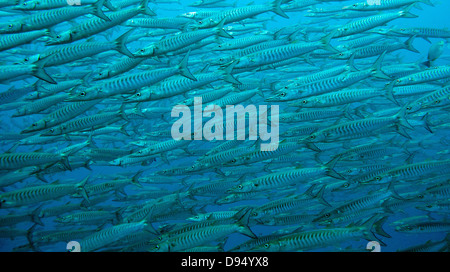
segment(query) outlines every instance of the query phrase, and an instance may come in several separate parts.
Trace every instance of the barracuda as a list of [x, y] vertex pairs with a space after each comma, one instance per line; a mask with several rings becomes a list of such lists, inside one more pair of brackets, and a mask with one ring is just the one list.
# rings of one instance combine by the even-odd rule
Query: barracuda
[[77, 18], [83, 15], [90, 14], [96, 15], [100, 20], [109, 21], [109, 18], [102, 12], [102, 8], [104, 4], [105, 0], [99, 0], [94, 4], [88, 7], [66, 7], [58, 9], [41, 12], [34, 15], [22, 18], [18, 21], [7, 23], [3, 23], [3, 26], [0, 25], [0, 34], [13, 33], [17, 33], [44, 29], [58, 24], [62, 22]]
[[32, 64], [16, 65], [2, 65], [0, 68], [0, 82], [4, 82], [21, 76], [34, 76], [47, 82], [53, 84], [57, 84], [55, 80], [48, 75], [44, 69], [47, 59], [41, 58]]
[[22, 131], [21, 134], [24, 134], [38, 131], [58, 125], [72, 119], [80, 114], [85, 112], [97, 104], [102, 100], [100, 98], [95, 100], [72, 103], [57, 110], [49, 114], [42, 119], [34, 123], [27, 128]]
[[334, 59], [347, 59], [351, 56], [354, 56], [356, 58], [365, 58], [370, 57], [377, 56], [384, 52], [384, 51], [389, 52], [393, 52], [402, 49], [406, 49], [412, 52], [421, 53], [416, 49], [414, 48], [412, 44], [415, 38], [415, 35], [403, 43], [383, 43], [371, 45], [360, 48], [351, 49], [351, 50], [339, 53], [330, 57]]
[[378, 191], [370, 194], [347, 202], [337, 207], [331, 207], [327, 208], [320, 213], [312, 222], [327, 221], [325, 222], [336, 220], [336, 218], [342, 217], [359, 211], [365, 209], [378, 207], [382, 206], [385, 201], [392, 197], [401, 200], [406, 200], [399, 196], [394, 190], [393, 183], [390, 183], [388, 189], [380, 192]]
[[62, 94], [51, 96], [46, 98], [40, 99], [32, 103], [27, 104], [22, 107], [18, 108], [16, 113], [12, 115], [12, 117], [16, 117], [35, 114], [47, 109], [51, 106], [63, 101], [68, 97], [68, 93], [62, 93]]
[[192, 21], [194, 20], [183, 18], [159, 18], [155, 19], [149, 18], [133, 18], [124, 23], [125, 26], [137, 27], [146, 28], [169, 29], [178, 29], [182, 30], [188, 25], [196, 21]]
[[433, 173], [438, 174], [446, 174], [449, 170], [450, 160], [444, 160], [442, 161], [429, 161], [412, 164], [403, 165], [392, 169], [374, 178], [373, 182], [379, 183], [383, 183], [390, 182], [393, 180], [400, 180], [404, 181], [411, 178], [419, 178], [420, 176]]
[[176, 74], [180, 74], [192, 80], [196, 81], [196, 78], [192, 75], [187, 66], [188, 65], [189, 53], [188, 53], [179, 64], [172, 68], [161, 69], [132, 74], [106, 80], [84, 90], [80, 90], [70, 95], [68, 99], [70, 101], [83, 101], [104, 98], [120, 94], [124, 94], [143, 87], [156, 83]]
[[214, 35], [216, 35], [227, 38], [234, 38], [223, 29], [225, 21], [223, 19], [217, 26], [211, 29], [201, 30], [197, 30], [184, 33], [177, 35], [173, 35], [172, 37], [164, 38], [148, 47], [143, 48], [136, 54], [136, 57], [141, 57], [158, 56], [170, 53], [177, 50], [181, 49], [186, 46], [188, 46]]
[[306, 142], [330, 142], [338, 140], [344, 140], [349, 137], [363, 133], [367, 133], [373, 132], [378, 129], [382, 129], [389, 126], [393, 124], [397, 124], [396, 131], [407, 138], [408, 134], [403, 130], [404, 127], [409, 128], [413, 127], [407, 122], [405, 118], [405, 114], [406, 108], [404, 108], [393, 116], [389, 117], [380, 117], [368, 118], [361, 120], [352, 121], [339, 124], [320, 130], [300, 140], [299, 143]]
[[9, 49], [14, 48], [21, 45], [27, 44], [34, 41], [46, 36], [49, 36], [50, 32], [47, 30], [36, 30], [38, 31], [34, 31], [26, 33], [22, 33], [6, 35], [2, 35], [0, 38], [0, 51], [8, 50]]
[[430, 6], [434, 6], [430, 0], [383, 0], [378, 2], [380, 3], [378, 4], [372, 5], [367, 2], [363, 2], [355, 3], [355, 4], [343, 7], [343, 10], [348, 10], [369, 11], [373, 10], [376, 11], [394, 9], [412, 4], [419, 3], [424, 3]]
[[249, 229], [248, 225], [248, 221], [250, 213], [250, 209], [236, 223], [232, 224], [217, 225], [201, 228], [197, 230], [188, 231], [176, 236], [170, 238], [164, 241], [149, 249], [149, 251], [158, 252], [169, 252], [167, 251], [175, 252], [183, 250], [208, 243], [208, 242], [222, 238], [232, 233], [238, 232], [243, 234], [252, 238], [256, 238], [256, 235]]
[[134, 223], [128, 223], [112, 226], [95, 233], [85, 238], [80, 241], [81, 249], [82, 252], [89, 252], [94, 251], [114, 242], [130, 234], [144, 230], [147, 226], [147, 223], [144, 221]]
[[192, 27], [203, 28], [210, 28], [215, 26], [219, 24], [224, 19], [226, 24], [239, 21], [267, 12], [271, 11], [278, 15], [285, 18], [289, 18], [283, 11], [280, 6], [282, 0], [276, 0], [270, 5], [249, 5], [245, 7], [241, 7], [228, 10], [219, 13], [210, 17], [204, 18], [203, 20], [196, 22], [198, 23]]
[[447, 78], [450, 77], [450, 66], [440, 66], [436, 67], [433, 67], [421, 72], [416, 73], [399, 78], [395, 80], [395, 86], [400, 86], [416, 84], [425, 83], [434, 81]]
[[412, 5], [407, 8], [403, 10], [396, 12], [386, 13], [372, 16], [361, 19], [358, 20], [337, 28], [337, 32], [334, 38], [344, 37], [363, 32], [382, 25], [399, 18], [414, 18], [419, 17], [412, 14], [408, 11], [414, 6]]
[[363, 89], [360, 88], [356, 89], [349, 89], [316, 96], [309, 97], [296, 101], [288, 103], [291, 106], [303, 108], [315, 108], [330, 107], [344, 105], [355, 102], [363, 101], [371, 98], [380, 97], [380, 95], [384, 95], [388, 99], [397, 105], [399, 104], [395, 99], [392, 93], [392, 89], [386, 88], [385, 90], [381, 91], [378, 89], [373, 88], [369, 89]]
[[193, 89], [196, 89], [220, 80], [224, 80], [233, 83], [238, 83], [231, 75], [228, 71], [218, 70], [211, 73], [205, 73], [195, 74], [196, 82], [188, 78], [181, 78], [171, 79], [161, 82], [159, 86], [152, 87], [143, 90], [126, 99], [125, 98], [125, 102], [138, 102], [151, 101], [163, 99], [186, 93], [187, 92]]
[[148, 8], [148, 0], [142, 0], [141, 4], [137, 7], [129, 9], [108, 14], [110, 20], [106, 21], [102, 19], [96, 18], [91, 19], [64, 32], [60, 34], [55, 34], [52, 38], [47, 41], [47, 45], [51, 45], [69, 43], [85, 38], [91, 37], [93, 35], [100, 33], [120, 24], [133, 17], [139, 14], [143, 14], [151, 16], [155, 16], [155, 13]]
[[304, 168], [276, 173], [271, 174], [267, 175], [241, 183], [230, 188], [226, 193], [237, 193], [255, 191], [263, 191], [282, 187], [287, 186], [294, 186], [300, 183], [305, 182], [309, 179], [319, 177], [330, 176], [339, 179], [344, 179], [343, 177], [333, 170], [334, 164], [335, 165], [339, 158], [332, 161], [326, 165], [322, 167], [318, 168]]
[[325, 247], [331, 245], [335, 245], [341, 242], [351, 240], [358, 240], [362, 238], [371, 241], [376, 241], [378, 240], [374, 235], [371, 230], [374, 224], [379, 229], [382, 227], [378, 227], [379, 222], [374, 222], [378, 217], [374, 217], [360, 226], [351, 226], [344, 228], [322, 229], [295, 233], [278, 237], [266, 243], [253, 248], [251, 251], [264, 251], [275, 252], [279, 251], [283, 252], [292, 251], [302, 251]]
[[0, 198], [1, 208], [13, 207], [17, 207], [41, 202], [59, 198], [67, 195], [78, 194], [82, 195], [87, 200], [87, 196], [84, 187], [87, 182], [89, 177], [87, 177], [79, 183], [75, 184], [56, 184], [37, 186], [29, 187], [8, 192], [0, 194]]
[[285, 101], [294, 100], [311, 96], [318, 95], [335, 90], [338, 90], [352, 85], [372, 76], [384, 79], [389, 78], [381, 70], [381, 64], [387, 51], [380, 55], [373, 65], [369, 68], [362, 71], [354, 72], [348, 72], [343, 74], [313, 82], [302, 86], [297, 86], [293, 92], [285, 89], [280, 90], [273, 96], [265, 99], [265, 101], [271, 102], [276, 101]]
[[131, 30], [121, 36], [116, 40], [112, 42], [88, 42], [74, 45], [70, 45], [49, 50], [39, 56], [46, 59], [46, 66], [56, 66], [72, 62], [81, 59], [93, 56], [110, 50], [114, 50], [129, 57], [133, 57], [133, 54], [127, 49], [126, 45], [127, 39], [131, 33]]
[[324, 37], [319, 41], [313, 42], [299, 42], [267, 49], [243, 56], [238, 59], [233, 61], [230, 65], [233, 69], [250, 68], [255, 68], [285, 60], [302, 55], [306, 54], [313, 51], [317, 49], [325, 49], [333, 52], [337, 51], [329, 45], [329, 43], [334, 34], [334, 32]]
[[[47, 10], [65, 7], [69, 6], [68, 5], [68, 0], [23, 0], [20, 5], [13, 7], [14, 9], [21, 10]], [[97, 2], [99, 0], [82, 0], [84, 1], [80, 1], [80, 5], [91, 5]], [[105, 0], [104, 6], [111, 10], [115, 9], [111, 6], [110, 1], [110, 0]]]

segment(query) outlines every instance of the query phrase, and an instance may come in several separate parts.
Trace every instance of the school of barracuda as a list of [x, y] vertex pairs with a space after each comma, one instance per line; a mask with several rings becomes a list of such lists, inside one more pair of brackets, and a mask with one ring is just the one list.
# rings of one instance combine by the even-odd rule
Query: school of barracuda
[[[450, 57], [445, 54], [450, 29], [424, 27], [414, 11], [439, 9], [439, 4], [428, 0], [374, 0], [370, 1], [284, 0], [262, 3], [211, 0], [187, 1], [161, 0], [0, 0], [0, 52], [1, 56], [0, 77], [1, 150], [0, 161], [0, 251], [67, 251], [66, 243], [78, 241], [82, 251], [177, 251], [190, 252], [233, 251], [368, 251], [367, 242], [377, 241], [385, 251], [449, 251], [450, 156], [449, 151]], [[177, 120], [170, 115], [175, 105], [193, 106], [193, 97], [201, 97], [204, 105], [279, 105], [279, 147], [273, 151], [260, 151], [260, 140], [173, 140], [170, 127]], [[425, 40], [430, 51], [417, 50], [413, 44]], [[168, 11], [177, 14], [171, 17], [161, 16]], [[412, 22], [406, 27], [400, 23], [404, 19]], [[227, 129], [234, 120], [224, 120]]]

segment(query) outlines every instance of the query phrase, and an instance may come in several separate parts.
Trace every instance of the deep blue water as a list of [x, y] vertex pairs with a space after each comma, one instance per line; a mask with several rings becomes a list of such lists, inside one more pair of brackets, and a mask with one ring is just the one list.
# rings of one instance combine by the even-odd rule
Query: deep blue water
[[[374, 140], [391, 144], [388, 140], [394, 136], [413, 145], [414, 158], [413, 163], [438, 160], [443, 161], [449, 159], [448, 150], [448, 108], [443, 107], [429, 111], [431, 121], [442, 125], [433, 127], [433, 134], [422, 128], [415, 126], [414, 130], [408, 132], [412, 139], [406, 139], [394, 132], [380, 133], [374, 138], [359, 138], [347, 143], [351, 146], [364, 144]], [[107, 162], [95, 162], [90, 166], [92, 170], [80, 168], [55, 174], [46, 174], [45, 179], [50, 182], [59, 181], [63, 183], [78, 182], [89, 175], [92, 183], [104, 182], [109, 179], [100, 177], [108, 174], [110, 180], [122, 173], [130, 177], [140, 170], [144, 170], [144, 177], [162, 169], [191, 165], [200, 155], [189, 155], [180, 150], [167, 152], [169, 166], [159, 157], [149, 166], [133, 165], [125, 167], [106, 166]], [[121, 134], [114, 134], [118, 139], [98, 140], [93, 137], [96, 146], [137, 150], [136, 146], [132, 147], [129, 143], [154, 130], [169, 129], [175, 118], [170, 117], [170, 106], [186, 98], [180, 95], [166, 99], [142, 103], [140, 108], [167, 107], [166, 119], [168, 123], [155, 114], [145, 119], [132, 119], [126, 129], [131, 132], [135, 129], [139, 135], [133, 133], [128, 137]], [[415, 208], [417, 202], [412, 201], [403, 207], [393, 210], [383, 225], [384, 229], [392, 238], [378, 237], [387, 245], [382, 247], [382, 251], [395, 251], [422, 244], [430, 240], [439, 241], [445, 238], [449, 231], [414, 234], [398, 232], [392, 225], [396, 220], [428, 214]], [[450, 28], [447, 15], [450, 10], [450, 2], [443, 1], [434, 7], [418, 4], [422, 9], [413, 8], [411, 12], [419, 16], [415, 18], [400, 18], [388, 23], [384, 28], [413, 27]], [[419, 175], [409, 181], [401, 179], [393, 180], [398, 185], [397, 190], [400, 194], [415, 194], [428, 187], [448, 182], [449, 174], [446, 172], [432, 177], [433, 174]], [[116, 62], [121, 55], [114, 51], [105, 57], [93, 56], [90, 63], [72, 68], [67, 64], [61, 66], [46, 68], [48, 75], [66, 74], [71, 78], [80, 78], [72, 74], [77, 71], [93, 71], [102, 66]], [[421, 53], [399, 50], [388, 54], [384, 65], [423, 62], [427, 57], [430, 43], [418, 37], [414, 41], [414, 47]], [[272, 83], [284, 84], [300, 75], [278, 68], [259, 71], [252, 71], [236, 75], [241, 82], [254, 79], [263, 80]], [[3, 134], [18, 133], [45, 115], [39, 114], [24, 117], [12, 118], [15, 109], [0, 111], [1, 119], [0, 123]], [[199, 204], [192, 207], [197, 211], [204, 206], [205, 212], [224, 211], [234, 208], [248, 206], [257, 207], [269, 201], [265, 199], [248, 200], [225, 205], [216, 205], [213, 198], [194, 196]], [[333, 206], [383, 189], [384, 186], [362, 187], [338, 193], [326, 191], [323, 197]], [[314, 18], [305, 16], [307, 11], [288, 12], [289, 20], [276, 15], [266, 25], [264, 30], [271, 32], [299, 23], [304, 25]], [[157, 14], [157, 18], [173, 17], [183, 13], [199, 10], [199, 8], [187, 6], [192, 1], [180, 1], [180, 4], [149, 4]], [[217, 59], [227, 53], [213, 52], [207, 46], [202, 49], [195, 49], [191, 53], [189, 69], [194, 73], [203, 68], [209, 59]], [[1, 52], [4, 64], [22, 60], [32, 52], [38, 54], [47, 49], [42, 41], [18, 47], [31, 50], [23, 54], [8, 50]], [[53, 152], [82, 141], [61, 141], [54, 144], [21, 145], [13, 152], [32, 152], [38, 150], [45, 152]], [[316, 248], [311, 251], [339, 251], [343, 250], [364, 251], [367, 241], [363, 239], [342, 242], [329, 246]], [[185, 176], [189, 184], [202, 185], [212, 181], [236, 179], [236, 177], [222, 177], [212, 170], [203, 174]], [[287, 170], [293, 167], [320, 167], [315, 161], [311, 151], [304, 150], [304, 158], [275, 170]], [[0, 251], [9, 251], [28, 243], [26, 237], [22, 235], [11, 239], [0, 237]], [[0, 89], [4, 93], [12, 86], [19, 88], [36, 81], [32, 76], [7, 82], [1, 82]], [[45, 184], [34, 176], [2, 189], [7, 192], [28, 186]], [[259, 224], [250, 224], [250, 228], [258, 236], [268, 235], [273, 231], [290, 226], [266, 226]], [[239, 233], [229, 234], [224, 250], [228, 250], [250, 239]], [[365, 164], [381, 164], [389, 162], [396, 166], [406, 165], [405, 158], [380, 158], [370, 158]], [[41, 219], [45, 226], [38, 226], [37, 231], [57, 231], [66, 228], [54, 222], [55, 217]], [[179, 183], [184, 176], [175, 176], [176, 183], [172, 184], [155, 185], [143, 184], [144, 188], [148, 186], [156, 186], [173, 192], [189, 189]], [[255, 97], [241, 104], [268, 105], [280, 105], [281, 110], [290, 111], [285, 102], [266, 102], [260, 97]], [[122, 26], [118, 26], [110, 30], [106, 40], [103, 34], [94, 36], [96, 41], [106, 41], [117, 37], [129, 28]], [[35, 209], [41, 203], [37, 203], [26, 207], [8, 208], [0, 210], [0, 215], [25, 213]], [[111, 198], [95, 207], [111, 208], [131, 206], [131, 204], [114, 200], [114, 194], [110, 192]], [[320, 67], [325, 64], [328, 68], [344, 64], [346, 60], [324, 60], [312, 57], [310, 61]], [[89, 111], [90, 115], [113, 108], [121, 98], [117, 100], [108, 100]], [[69, 201], [76, 204], [80, 199], [66, 196], [60, 199], [46, 202], [44, 208], [63, 205]], [[218, 144], [205, 141], [194, 141], [188, 148], [193, 151], [210, 148]], [[40, 246], [42, 251], [65, 251], [66, 241]], [[161, 38], [161, 37], [129, 43], [128, 47], [133, 52]], [[446, 42], [443, 54], [433, 65], [437, 66], [449, 65], [449, 50]], [[297, 185], [297, 194], [304, 193], [317, 179], [309, 179]], [[186, 223], [182, 214], [172, 220], [151, 222], [155, 228], [168, 222], [175, 223]], [[375, 61], [375, 57], [359, 59], [354, 62], [358, 68], [366, 67]], [[324, 8], [345, 6], [355, 1], [340, 1], [317, 5]], [[395, 107], [387, 100], [379, 103], [375, 100], [376, 112]], [[321, 24], [327, 26], [337, 26], [346, 24], [350, 19], [334, 20], [330, 19]], [[138, 194], [142, 189], [129, 184], [125, 189], [128, 196]], [[2, 140], [2, 153], [8, 150], [18, 141], [10, 140]], [[22, 222], [12, 227], [21, 230], [28, 230], [33, 224], [29, 222]], [[448, 214], [431, 212], [430, 216], [437, 221], [444, 220]], [[255, 176], [264, 176], [264, 166], [270, 162], [266, 161], [255, 165], [261, 169]], [[379, 82], [366, 80], [360, 84], [355, 84], [356, 88], [363, 88], [368, 83], [380, 86]], [[52, 29], [57, 32], [71, 28], [71, 24], [61, 24]], [[264, 5], [265, 1], [238, 1], [238, 7], [251, 3]], [[401, 106], [420, 97], [416, 96], [399, 99]], [[290, 124], [280, 124], [280, 133], [302, 122]], [[361, 105], [371, 105], [374, 99], [351, 104], [352, 108]], [[302, 62], [286, 67], [293, 68], [313, 67]], [[336, 119], [314, 121], [329, 125], [335, 124]], [[307, 35], [313, 40], [329, 32]], [[212, 84], [215, 88], [227, 85], [222, 80]], [[142, 66], [126, 73], [130, 74], [145, 70]], [[255, 18], [273, 17], [273, 13], [268, 12]], [[242, 36], [254, 36], [259, 30], [255, 30]], [[168, 58], [176, 63], [180, 60], [176, 55]], [[333, 39], [332, 46], [340, 45], [339, 39]], [[165, 67], [165, 58], [162, 64], [153, 63], [150, 65]], [[88, 18], [80, 17], [75, 20], [75, 24]], [[272, 95], [270, 90], [264, 90], [265, 97]], [[443, 38], [430, 38], [433, 44]], [[304, 230], [313, 230], [321, 227], [316, 225]], [[413, 141], [427, 141], [421, 146]], [[7, 16], [3, 16], [2, 22], [10, 20]], [[139, 29], [132, 34], [140, 33], [146, 29]], [[243, 27], [238, 22], [229, 25]], [[449, 79], [435, 82], [441, 85]], [[361, 167], [361, 162], [355, 162], [355, 167]], [[202, 204], [203, 199], [210, 200], [206, 205]], [[218, 66], [212, 66], [209, 70], [215, 71]], [[68, 225], [72, 230], [80, 226]], [[171, 138], [156, 139], [160, 142]], [[397, 62], [391, 57], [398, 55]], [[340, 169], [345, 170], [346, 165], [341, 165]], [[193, 97], [192, 92], [185, 97]], [[412, 119], [420, 121], [415, 115]], [[428, 111], [421, 111], [421, 116]], [[441, 202], [448, 204], [448, 199]], [[401, 36], [400, 41], [407, 40]], [[274, 190], [269, 193], [273, 194], [278, 190]], [[58, 77], [57, 81], [64, 80]], [[281, 136], [280, 141], [285, 139]], [[379, 11], [385, 13], [390, 11]]]

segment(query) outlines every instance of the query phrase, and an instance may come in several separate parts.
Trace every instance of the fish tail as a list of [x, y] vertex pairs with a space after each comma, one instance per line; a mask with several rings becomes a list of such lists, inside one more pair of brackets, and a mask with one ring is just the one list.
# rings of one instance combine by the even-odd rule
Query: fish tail
[[129, 35], [130, 36], [134, 29], [131, 29], [124, 34], [122, 35], [114, 41], [115, 45], [116, 45], [116, 49], [118, 52], [127, 56], [130, 58], [135, 58], [135, 57], [129, 50], [126, 45]]
[[324, 198], [323, 196], [326, 186], [325, 184], [318, 192], [314, 197], [316, 199], [322, 204], [326, 206], [332, 207]]
[[386, 244], [382, 241], [377, 238], [374, 233], [373, 230], [374, 229], [376, 233], [383, 236], [385, 235], [390, 236], [382, 229], [382, 225], [384, 222], [384, 218], [379, 220], [379, 215], [375, 215], [368, 220], [362, 225], [364, 238], [369, 241], [376, 241], [380, 243], [380, 245], [386, 246]]
[[282, 1], [283, 0], [275, 0], [272, 4], [272, 12], [273, 12], [278, 15], [284, 18], [289, 19], [289, 16], [282, 10], [280, 6]]
[[421, 53], [415, 48], [414, 49], [413, 43], [414, 39], [418, 36], [416, 35], [415, 35], [411, 37], [406, 41], [405, 40], [405, 45], [407, 50], [417, 53]]
[[382, 72], [381, 67], [382, 67], [382, 63], [387, 52], [388, 51], [384, 51], [378, 58], [372, 66], [371, 69], [374, 77], [380, 78], [382, 79], [386, 79], [390, 80], [391, 78]]
[[219, 24], [215, 27], [217, 31], [217, 35], [221, 37], [223, 37], [233, 39], [234, 37], [228, 33], [223, 29], [225, 24], [226, 18], [226, 17], [222, 19]]
[[432, 0], [421, 0], [419, 1], [427, 5], [434, 7], [435, 5], [430, 1]]
[[93, 4], [92, 5], [92, 14], [106, 21], [111, 21], [110, 18], [105, 15], [102, 10], [102, 7], [105, 6], [105, 1], [107, 0], [99, 0]]
[[337, 30], [336, 30], [321, 38], [321, 40], [320, 40], [323, 45], [323, 49], [336, 53], [339, 53], [339, 51], [330, 45], [331, 40], [335, 35], [337, 32]]
[[347, 66], [348, 66], [350, 71], [358, 71], [358, 70], [355, 66], [354, 64], [355, 54], [352, 54], [348, 60], [347, 62]]
[[130, 135], [127, 131], [126, 128], [129, 124], [128, 122], [126, 123], [120, 127], [119, 132], [127, 136], [131, 136]]
[[34, 63], [33, 75], [38, 78], [43, 80], [51, 84], [57, 84], [57, 83], [54, 79], [50, 77], [44, 69], [45, 66], [50, 56], [46, 56], [48, 57], [40, 59], [38, 61]]
[[408, 107], [402, 107], [402, 109], [395, 115], [397, 124], [403, 127], [404, 127], [411, 129], [415, 129], [409, 123], [406, 118], [406, 108]]
[[40, 216], [42, 208], [42, 205], [41, 205], [33, 211], [31, 215], [31, 218], [33, 222], [42, 226], [44, 226], [43, 222], [41, 220], [41, 216]]
[[188, 68], [188, 62], [190, 53], [190, 49], [178, 66], [179, 70], [179, 73], [183, 76], [192, 80], [197, 81], [197, 80], [193, 75]]
[[105, 0], [104, 5], [104, 6], [110, 10], [111, 11], [117, 11], [117, 8], [112, 5], [110, 0]]
[[337, 179], [345, 180], [345, 178], [334, 170], [334, 168], [336, 164], [340, 159], [340, 156], [337, 156], [334, 158], [329, 162], [325, 165], [326, 169], [326, 175]]
[[430, 127], [431, 124], [429, 120], [429, 113], [427, 112], [421, 119], [423, 123], [425, 129], [429, 131], [431, 133], [433, 133], [432, 129]]
[[385, 94], [384, 94], [386, 98], [394, 103], [399, 106], [400, 105], [396, 99], [395, 98], [393, 94], [393, 90], [395, 83], [395, 81], [393, 81], [390, 83], [384, 88]]
[[148, 7], [149, 0], [142, 0], [140, 6], [140, 12], [145, 15], [154, 16], [156, 16], [156, 13]]
[[415, 2], [414, 4], [409, 5], [407, 8], [401, 11], [400, 12], [400, 16], [406, 18], [417, 18], [418, 16], [416, 15], [411, 13], [410, 10], [415, 6]]
[[239, 227], [239, 232], [242, 233], [242, 234], [254, 239], [257, 239], [257, 237], [251, 230], [248, 225], [249, 221], [249, 218], [252, 211], [252, 209], [248, 209], [245, 213], [236, 223], [240, 228]]
[[76, 184], [77, 192], [78, 194], [82, 196], [85, 202], [89, 205], [90, 205], [90, 201], [86, 189], [85, 191], [85, 186], [88, 181], [90, 177], [91, 176], [87, 176], [87, 177], [83, 179], [80, 183]]
[[237, 62], [233, 61], [231, 64], [222, 69], [223, 70], [225, 75], [224, 76], [224, 80], [232, 84], [243, 84], [232, 75], [232, 71]]
[[139, 178], [142, 176], [143, 170], [140, 170], [139, 172], [134, 175], [131, 181], [133, 184], [141, 188], [143, 188], [142, 184], [139, 182]]

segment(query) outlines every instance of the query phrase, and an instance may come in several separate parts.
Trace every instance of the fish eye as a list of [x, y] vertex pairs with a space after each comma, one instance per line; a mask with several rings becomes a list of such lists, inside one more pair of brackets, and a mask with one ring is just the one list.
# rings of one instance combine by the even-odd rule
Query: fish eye
[[223, 45], [218, 45], [219, 48], [223, 47], [221, 46]]
[[325, 216], [326, 218], [327, 216], [327, 218], [331, 216], [331, 214], [330, 213], [326, 213]]
[[284, 93], [283, 91], [280, 95], [281, 97], [285, 97], [286, 95], [285, 91]]
[[57, 35], [56, 38], [59, 39], [61, 38], [61, 35]]
[[435, 103], [435, 104], [439, 104], [440, 102], [440, 100], [436, 100]]
[[303, 100], [302, 102], [303, 104], [307, 104], [307, 100]]
[[419, 199], [423, 199], [425, 197], [421, 194], [419, 195], [418, 196]]
[[339, 56], [343, 56], [343, 53], [339, 53]]
[[408, 110], [408, 111], [412, 109], [413, 108], [409, 106], [405, 109], [407, 110]]
[[241, 189], [243, 189], [243, 187], [244, 186], [240, 185], [236, 188]]
[[343, 188], [348, 188], [349, 186], [348, 182], [347, 184], [346, 182], [343, 186], [345, 187]]
[[430, 204], [425, 206], [428, 208], [430, 208], [434, 207]]
[[13, 24], [9, 24], [8, 28], [9, 26], [9, 28], [13, 28]]
[[80, 95], [82, 96], [86, 96], [86, 92], [81, 92]]
[[161, 246], [157, 245], [156, 244], [155, 249], [159, 249], [160, 247]]
[[29, 58], [25, 58], [24, 61], [27, 62], [29, 61]]
[[197, 22], [200, 24], [203, 24], [203, 22], [201, 21]]
[[266, 249], [270, 247], [270, 244], [266, 243], [264, 246], [265, 249], [266, 247]]
[[32, 126], [35, 127], [38, 125], [35, 123], [33, 123]]
[[140, 52], [143, 52], [141, 53], [145, 52], [145, 49], [141, 49]]
[[288, 86], [285, 86], [284, 89], [288, 89]]
[[139, 97], [141, 96], [141, 93], [137, 93], [136, 96]]
[[54, 129], [50, 129], [50, 132], [53, 133], [54, 131]]
[[381, 179], [382, 178], [378, 176], [374, 178], [376, 179], [374, 180], [380, 181]]
[[311, 139], [315, 139], [317, 137], [314, 135], [310, 135], [309, 139], [310, 138]]

